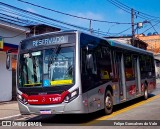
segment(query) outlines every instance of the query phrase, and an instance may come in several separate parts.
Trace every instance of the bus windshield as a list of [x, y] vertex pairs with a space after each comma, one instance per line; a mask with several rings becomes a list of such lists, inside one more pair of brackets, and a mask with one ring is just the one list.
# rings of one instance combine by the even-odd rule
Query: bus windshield
[[23, 54], [20, 55], [19, 72], [20, 72], [19, 81], [20, 86], [23, 87], [38, 86], [42, 86], [42, 66], [43, 56], [42, 51], [39, 51], [35, 52], [31, 52]]
[[22, 87], [51, 87], [55, 86], [72, 85], [74, 82], [74, 57], [74, 48], [72, 47], [64, 47], [58, 46], [55, 48], [47, 49], [39, 51], [29, 52], [24, 54], [20, 54], [19, 73], [19, 86]]

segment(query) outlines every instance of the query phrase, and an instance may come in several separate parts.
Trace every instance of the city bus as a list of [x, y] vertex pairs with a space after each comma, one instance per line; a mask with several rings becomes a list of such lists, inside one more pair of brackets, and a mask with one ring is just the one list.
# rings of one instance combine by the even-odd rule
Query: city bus
[[99, 110], [103, 110], [105, 114], [111, 114], [113, 110], [113, 106], [142, 96], [146, 99], [148, 98], [148, 94], [152, 92], [156, 87], [155, 72], [154, 58], [152, 53], [142, 49], [134, 47], [130, 45], [110, 40], [82, 32], [78, 31], [62, 31], [58, 32], [53, 32], [39, 35], [25, 39], [19, 44], [17, 67], [17, 97], [19, 108], [21, 114], [83, 114], [95, 112]]

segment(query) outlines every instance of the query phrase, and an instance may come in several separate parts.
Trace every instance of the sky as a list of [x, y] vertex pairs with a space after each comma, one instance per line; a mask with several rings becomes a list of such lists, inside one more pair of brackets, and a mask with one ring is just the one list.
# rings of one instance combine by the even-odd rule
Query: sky
[[[44, 6], [44, 7], [67, 13], [78, 16], [88, 18], [105, 21], [107, 21], [125, 23], [131, 23], [131, 14], [126, 12], [129, 12], [131, 12], [129, 8], [133, 8], [139, 12], [140, 13], [136, 15], [138, 16], [144, 16], [143, 13], [145, 13], [151, 15], [156, 17], [154, 17], [146, 18], [147, 15], [145, 15], [145, 18], [135, 17], [134, 19], [135, 23], [142, 22], [146, 21], [144, 20], [150, 21], [150, 23], [145, 23], [142, 28], [137, 29], [137, 28], [136, 24], [135, 27], [136, 33], [143, 33], [145, 34], [157, 32], [160, 34], [160, 21], [159, 23], [160, 17], [160, 9], [159, 4], [160, 6], [160, 0], [118, 0], [122, 3], [124, 4], [128, 7], [126, 10], [128, 11], [122, 11], [123, 6], [117, 7], [108, 1], [116, 1], [114, 0], [23, 0], [25, 1], [33, 3], [37, 5]], [[2, 2], [20, 8], [46, 16], [52, 18], [66, 22], [76, 25], [84, 27], [89, 28], [90, 24], [89, 20], [79, 19], [49, 11], [30, 5], [24, 3], [17, 0], [0, 0], [0, 2]], [[96, 22], [92, 21], [91, 23], [91, 27], [95, 30], [99, 31], [99, 32], [103, 31], [105, 35], [115, 33], [118, 35], [126, 35], [131, 34], [132, 30], [131, 29], [131, 24], [112, 24], [108, 23]], [[126, 31], [123, 30], [128, 30]]]

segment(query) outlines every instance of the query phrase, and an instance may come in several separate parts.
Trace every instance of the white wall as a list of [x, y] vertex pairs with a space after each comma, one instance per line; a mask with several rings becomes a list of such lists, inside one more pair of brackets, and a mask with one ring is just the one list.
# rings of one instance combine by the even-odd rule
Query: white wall
[[0, 102], [5, 101], [10, 101], [12, 98], [12, 71], [10, 71], [6, 70], [6, 53], [4, 52], [0, 52]]
[[[12, 71], [10, 71], [6, 70], [6, 52], [4, 52], [0, 51], [0, 102], [5, 101], [10, 101], [12, 98]], [[22, 27], [15, 25], [7, 23], [0, 21], [0, 36], [3, 37], [4, 41], [4, 43], [14, 44], [15, 45], [19, 45], [20, 41], [26, 38], [26, 31], [30, 30], [29, 29], [24, 27]]]
[[[10, 38], [4, 38], [4, 42], [7, 43], [14, 44], [15, 45], [19, 45], [20, 41], [26, 38], [26, 36], [25, 32], [18, 30], [5, 27], [4, 29], [4, 27], [2, 28], [0, 24], [0, 36], [5, 37], [12, 37]], [[14, 37], [15, 36], [17, 37]]]

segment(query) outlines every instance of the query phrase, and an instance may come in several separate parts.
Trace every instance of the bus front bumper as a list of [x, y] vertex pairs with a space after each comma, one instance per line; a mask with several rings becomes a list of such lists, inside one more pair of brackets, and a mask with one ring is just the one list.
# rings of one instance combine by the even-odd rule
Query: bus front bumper
[[64, 102], [60, 104], [43, 105], [31, 105], [27, 104], [27, 105], [24, 104], [19, 101], [18, 102], [20, 113], [25, 115], [30, 114], [38, 114], [36, 115], [45, 114], [73, 114], [88, 113], [88, 107], [86, 107], [83, 105], [81, 96], [78, 97], [74, 100], [69, 103], [64, 103]]

